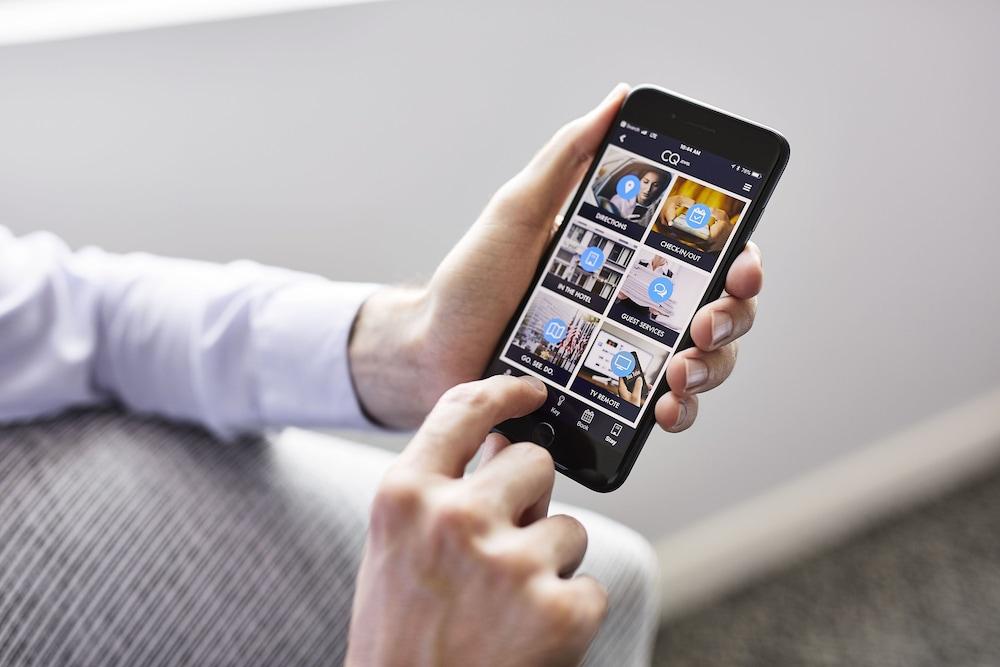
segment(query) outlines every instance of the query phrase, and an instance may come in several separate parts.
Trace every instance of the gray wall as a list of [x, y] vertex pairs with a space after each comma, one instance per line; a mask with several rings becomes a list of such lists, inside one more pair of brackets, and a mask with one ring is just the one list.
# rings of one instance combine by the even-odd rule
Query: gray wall
[[387, 3], [0, 49], [0, 222], [20, 231], [51, 228], [74, 244], [97, 243], [116, 250], [139, 249], [218, 260], [248, 257], [348, 280], [415, 281], [428, 275], [500, 183], [517, 169], [558, 125], [596, 103], [615, 81], [656, 82], [779, 128], [791, 139], [793, 160], [756, 237], [765, 250], [767, 279], [758, 326], [746, 340], [734, 378], [704, 399], [698, 425], [685, 435], [654, 434], [626, 487], [603, 497], [562, 482], [560, 497], [605, 511], [655, 538], [1000, 384], [1000, 303], [993, 278], [1000, 229], [993, 219], [1000, 138], [996, 122], [999, 6], [995, 3], [845, 2], [826, 7], [792, 2], [613, 3], [609, 2]]

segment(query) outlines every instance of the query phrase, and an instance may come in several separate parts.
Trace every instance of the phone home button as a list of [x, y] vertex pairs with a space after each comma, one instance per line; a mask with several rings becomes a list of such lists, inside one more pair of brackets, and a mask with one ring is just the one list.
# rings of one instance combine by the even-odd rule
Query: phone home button
[[548, 422], [540, 422], [532, 431], [531, 440], [544, 447], [549, 447], [553, 442], [555, 435], [554, 429]]

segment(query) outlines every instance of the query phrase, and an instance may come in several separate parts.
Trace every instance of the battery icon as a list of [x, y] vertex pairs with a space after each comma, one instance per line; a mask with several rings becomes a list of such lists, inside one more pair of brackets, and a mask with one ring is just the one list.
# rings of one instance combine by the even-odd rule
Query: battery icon
[[761, 176], [762, 175], [758, 172], [752, 171], [754, 172], [751, 172], [752, 177], [757, 178], [759, 179]]

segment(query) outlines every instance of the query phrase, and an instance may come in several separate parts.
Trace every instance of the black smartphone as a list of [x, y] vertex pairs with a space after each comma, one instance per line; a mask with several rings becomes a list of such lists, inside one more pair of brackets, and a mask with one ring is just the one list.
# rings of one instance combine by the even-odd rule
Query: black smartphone
[[[697, 309], [720, 296], [730, 264], [744, 248], [788, 160], [789, 143], [775, 131], [654, 86], [640, 86], [628, 95], [541, 261], [533, 284], [502, 336], [485, 376], [533, 374], [546, 382], [550, 392], [544, 405], [532, 414], [500, 424], [496, 429], [514, 441], [530, 440], [550, 449], [559, 471], [591, 489], [604, 492], [616, 489], [625, 481], [655, 423], [652, 406], [668, 389], [664, 373], [671, 355], [690, 346], [689, 325]], [[640, 374], [649, 385], [636, 397], [633, 388]], [[624, 379], [629, 394], [619, 396], [619, 379]]]

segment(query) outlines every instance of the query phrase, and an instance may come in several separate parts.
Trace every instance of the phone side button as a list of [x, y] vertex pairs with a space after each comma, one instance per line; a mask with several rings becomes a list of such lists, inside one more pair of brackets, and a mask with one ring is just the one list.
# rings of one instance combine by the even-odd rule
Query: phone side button
[[531, 439], [534, 442], [544, 447], [549, 447], [553, 442], [555, 435], [554, 429], [548, 422], [541, 422], [532, 430]]

